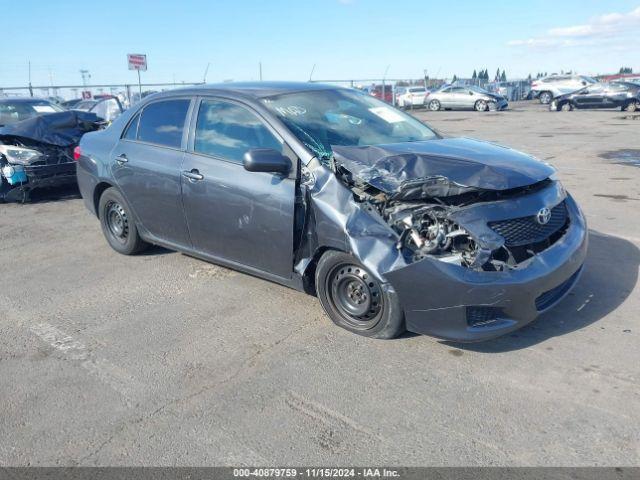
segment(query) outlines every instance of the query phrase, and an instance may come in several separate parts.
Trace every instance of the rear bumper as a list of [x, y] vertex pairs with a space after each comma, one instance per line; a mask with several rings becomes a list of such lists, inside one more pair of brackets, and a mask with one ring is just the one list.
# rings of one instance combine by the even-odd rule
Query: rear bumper
[[530, 323], [541, 313], [552, 307], [568, 294], [579, 278], [587, 251], [588, 239], [586, 224], [577, 206], [571, 197], [566, 198], [571, 222], [564, 236], [549, 248], [532, 258], [529, 264], [521, 269], [502, 272], [482, 272], [428, 258], [405, 267], [384, 274], [398, 295], [404, 310], [407, 327], [412, 332], [431, 335], [449, 340], [466, 342], [481, 341], [500, 336]]

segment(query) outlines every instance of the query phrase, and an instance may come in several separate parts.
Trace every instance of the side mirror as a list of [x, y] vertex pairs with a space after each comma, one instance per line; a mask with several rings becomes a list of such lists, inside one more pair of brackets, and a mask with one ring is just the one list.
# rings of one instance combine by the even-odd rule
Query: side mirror
[[289, 159], [276, 150], [268, 148], [258, 148], [247, 151], [244, 156], [243, 163], [245, 170], [253, 172], [262, 172], [277, 173], [285, 175], [289, 173], [291, 169], [291, 163]]

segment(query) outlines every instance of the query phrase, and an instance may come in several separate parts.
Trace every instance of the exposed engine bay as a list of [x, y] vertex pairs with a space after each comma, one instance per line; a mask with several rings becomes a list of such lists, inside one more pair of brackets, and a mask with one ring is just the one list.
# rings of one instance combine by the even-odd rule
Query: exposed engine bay
[[[551, 223], [548, 227], [537, 223], [534, 217], [521, 217], [499, 222], [482, 222], [491, 235], [488, 241], [485, 235], [474, 235], [459, 219], [465, 216], [459, 214], [470, 206], [521, 197], [551, 186], [555, 181], [544, 175], [522, 186], [500, 185], [513, 188], [497, 189], [483, 188], [461, 184], [443, 175], [435, 175], [419, 178], [412, 177], [410, 167], [418, 165], [422, 168], [429, 159], [411, 157], [413, 164], [400, 155], [382, 157], [372, 164], [358, 161], [357, 155], [353, 155], [352, 147], [335, 147], [336, 154], [330, 166], [336, 175], [352, 192], [356, 201], [379, 214], [398, 236], [396, 246], [409, 264], [427, 257], [481, 271], [501, 271], [520, 268], [526, 264], [526, 260], [553, 244], [567, 227], [567, 218], [563, 203], [558, 206], [546, 221]], [[389, 166], [393, 161], [401, 167], [404, 178], [390, 171]], [[358, 148], [359, 152], [370, 155], [366, 148]], [[549, 173], [545, 165], [545, 173]]]

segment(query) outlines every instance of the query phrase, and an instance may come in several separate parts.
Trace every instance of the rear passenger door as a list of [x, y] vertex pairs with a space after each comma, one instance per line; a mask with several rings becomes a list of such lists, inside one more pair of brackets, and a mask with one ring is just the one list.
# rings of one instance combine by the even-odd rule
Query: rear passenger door
[[[194, 123], [184, 164], [182, 183], [184, 208], [194, 248], [197, 252], [289, 279], [293, 269], [294, 206], [295, 202], [297, 159], [276, 132], [250, 107], [232, 100], [219, 98], [202, 98], [192, 117]], [[269, 148], [277, 150], [289, 157], [293, 169], [289, 176], [263, 172], [249, 172], [243, 168], [243, 155], [252, 148]]]
[[189, 246], [190, 242], [182, 206], [181, 191], [181, 165], [183, 161], [186, 142], [185, 124], [191, 103], [191, 98], [172, 98], [155, 101], [146, 105], [132, 118], [112, 153], [112, 175], [144, 229], [159, 240], [178, 246]]

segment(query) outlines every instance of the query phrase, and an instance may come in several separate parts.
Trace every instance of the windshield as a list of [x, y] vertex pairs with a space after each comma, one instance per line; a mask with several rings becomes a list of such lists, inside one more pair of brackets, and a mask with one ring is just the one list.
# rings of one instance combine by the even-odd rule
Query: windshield
[[395, 109], [375, 98], [355, 91], [337, 89], [300, 92], [264, 98], [263, 102], [271, 111], [279, 117], [297, 138], [321, 159], [331, 158], [332, 154], [331, 146], [366, 146], [427, 140], [437, 138], [436, 134], [426, 126], [409, 115]]
[[85, 101], [81, 101], [76, 104], [73, 108], [75, 110], [88, 111], [95, 106], [98, 102], [94, 100], [87, 100]]
[[485, 94], [490, 93], [490, 92], [480, 87], [476, 86], [469, 86], [468, 88], [473, 91], [478, 92], [476, 93], [481, 93]]
[[0, 125], [9, 125], [29, 118], [48, 113], [53, 113], [63, 111], [65, 110], [61, 107], [44, 100], [36, 100], [32, 101], [6, 101], [0, 102]]

